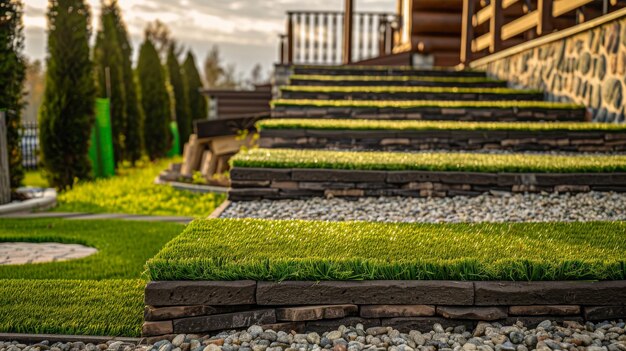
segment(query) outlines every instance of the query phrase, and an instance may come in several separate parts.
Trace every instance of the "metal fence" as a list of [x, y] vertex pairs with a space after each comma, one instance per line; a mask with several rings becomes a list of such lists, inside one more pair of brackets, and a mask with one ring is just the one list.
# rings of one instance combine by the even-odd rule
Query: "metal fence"
[[38, 168], [39, 164], [39, 128], [37, 123], [31, 122], [26, 122], [22, 124], [21, 135], [22, 164], [25, 169], [30, 170], [34, 170]]

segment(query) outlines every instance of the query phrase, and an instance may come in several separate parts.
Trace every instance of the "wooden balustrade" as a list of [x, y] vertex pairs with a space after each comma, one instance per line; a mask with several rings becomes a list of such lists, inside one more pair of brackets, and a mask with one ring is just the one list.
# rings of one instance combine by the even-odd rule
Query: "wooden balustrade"
[[[397, 27], [397, 15], [379, 12], [353, 12], [351, 7], [347, 7], [347, 13], [353, 13], [346, 22], [345, 12], [333, 11], [322, 11], [288, 12], [286, 34], [280, 36], [280, 49], [279, 56], [281, 64], [346, 64], [383, 55], [390, 54], [393, 48], [394, 33]], [[346, 1], [346, 6], [349, 6], [350, 1]]]
[[[480, 0], [464, 0], [463, 9], [463, 24], [462, 41], [460, 57], [463, 64], [468, 65], [475, 55], [483, 52], [494, 53], [514, 44], [553, 32], [566, 26], [574, 25], [586, 20], [585, 12], [598, 8], [600, 14], [605, 14], [618, 8], [626, 6], [626, 0]], [[576, 14], [570, 24], [556, 19], [574, 12]], [[475, 35], [485, 28], [487, 27], [486, 33], [479, 36]]]

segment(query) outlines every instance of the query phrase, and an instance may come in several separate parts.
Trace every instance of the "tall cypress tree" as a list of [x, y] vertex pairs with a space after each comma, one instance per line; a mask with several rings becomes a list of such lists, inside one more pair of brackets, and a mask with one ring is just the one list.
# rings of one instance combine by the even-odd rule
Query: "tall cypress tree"
[[62, 191], [72, 187], [76, 179], [86, 179], [90, 177], [91, 165], [88, 154], [90, 135], [94, 120], [95, 90], [92, 61], [90, 57], [89, 40], [91, 32], [90, 21], [90, 9], [84, 0], [50, 0], [48, 10], [48, 47], [46, 87], [39, 117], [42, 162], [49, 182]]
[[107, 6], [107, 11], [109, 11], [115, 23], [117, 42], [122, 54], [122, 62], [123, 80], [126, 104], [125, 105], [126, 109], [125, 113], [126, 117], [125, 130], [125, 156], [133, 165], [141, 158], [143, 150], [143, 114], [138, 99], [134, 73], [132, 67], [132, 57], [133, 49], [131, 44], [126, 26], [122, 18], [121, 11], [116, 0], [111, 0]]
[[172, 87], [175, 101], [175, 112], [180, 138], [180, 150], [182, 150], [189, 137], [191, 129], [191, 122], [189, 105], [187, 93], [182, 73], [182, 70], [177, 58], [176, 49], [173, 43], [168, 50], [167, 62], [166, 62], [170, 83]]
[[204, 88], [196, 63], [193, 53], [190, 50], [183, 65], [183, 70], [186, 89], [188, 93], [188, 97], [190, 109], [191, 120], [206, 119], [208, 114], [208, 108], [206, 98], [200, 93], [200, 89]]
[[114, 155], [116, 165], [125, 159], [125, 148], [126, 116], [127, 111], [126, 106], [126, 94], [124, 81], [123, 62], [123, 56], [117, 36], [118, 35], [114, 16], [109, 6], [102, 0], [102, 10], [100, 22], [100, 28], [97, 34], [94, 52], [94, 61], [97, 80], [97, 93], [100, 98], [109, 98], [111, 106], [110, 113], [111, 113], [112, 135]]
[[10, 183], [12, 188], [18, 187], [23, 179], [24, 175], [22, 164], [21, 145], [19, 133], [23, 103], [23, 85], [25, 77], [25, 62], [22, 53], [24, 46], [23, 24], [22, 20], [23, 14], [23, 5], [21, 1], [13, 0], [0, 0], [0, 109], [6, 109], [7, 142], [9, 161]]
[[170, 114], [170, 106], [169, 97], [166, 85], [165, 73], [160, 61], [158, 53], [154, 45], [150, 40], [146, 38], [140, 49], [137, 71], [137, 76], [139, 87], [139, 94], [142, 108], [145, 116], [144, 127], [145, 148], [147, 153], [151, 160], [154, 160], [164, 156], [171, 145], [171, 135], [169, 130]]

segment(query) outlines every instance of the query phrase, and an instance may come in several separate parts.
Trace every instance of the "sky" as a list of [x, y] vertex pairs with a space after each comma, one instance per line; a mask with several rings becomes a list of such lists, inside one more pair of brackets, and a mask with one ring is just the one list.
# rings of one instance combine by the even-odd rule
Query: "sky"
[[[247, 76], [256, 63], [260, 63], [266, 72], [270, 70], [278, 55], [278, 34], [285, 32], [285, 12], [291, 10], [342, 10], [344, 0], [315, 0], [309, 1], [293, 0], [119, 0], [133, 43], [136, 49], [143, 38], [143, 30], [148, 22], [159, 19], [170, 27], [174, 37], [182, 44], [192, 49], [201, 64], [212, 45], [218, 45], [224, 62], [235, 64], [239, 74]], [[47, 0], [24, 0], [25, 6], [24, 18], [26, 41], [25, 47], [26, 55], [32, 59], [45, 59], [46, 51], [46, 18]], [[394, 12], [396, 0], [355, 0], [356, 11], [385, 11]], [[94, 32], [98, 28], [99, 0], [88, 0], [92, 7], [92, 16]]]

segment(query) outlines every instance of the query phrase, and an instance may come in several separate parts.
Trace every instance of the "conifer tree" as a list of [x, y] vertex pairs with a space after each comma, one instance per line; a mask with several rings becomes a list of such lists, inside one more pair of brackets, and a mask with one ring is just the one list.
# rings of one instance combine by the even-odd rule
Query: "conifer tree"
[[173, 90], [173, 94], [175, 102], [175, 113], [180, 139], [180, 150], [182, 150], [186, 142], [188, 141], [191, 129], [191, 124], [190, 111], [188, 97], [182, 73], [182, 70], [177, 58], [176, 49], [173, 43], [168, 50], [167, 61], [167, 69], [169, 76], [169, 80]]
[[117, 42], [122, 54], [122, 62], [123, 80], [126, 104], [125, 105], [126, 109], [125, 113], [126, 117], [125, 130], [125, 156], [133, 165], [141, 158], [143, 151], [143, 114], [138, 99], [134, 73], [132, 67], [132, 57], [133, 51], [126, 25], [125, 26], [117, 0], [110, 0], [107, 6], [107, 11], [109, 11], [115, 23]]
[[21, 126], [21, 115], [23, 104], [23, 85], [25, 77], [25, 62], [22, 53], [24, 46], [23, 24], [22, 20], [23, 14], [23, 6], [22, 1], [14, 0], [0, 0], [0, 109], [6, 109], [7, 142], [9, 161], [10, 183], [12, 188], [18, 187], [23, 179], [23, 173], [19, 131]]
[[170, 116], [170, 103], [166, 83], [165, 73], [160, 61], [158, 52], [150, 39], [146, 38], [140, 49], [137, 71], [137, 76], [139, 87], [139, 93], [141, 104], [145, 118], [144, 123], [144, 138], [146, 151], [151, 160], [155, 160], [164, 156], [171, 145], [171, 135], [169, 130]]
[[91, 32], [89, 7], [84, 0], [50, 0], [48, 10], [48, 47], [46, 85], [43, 102], [39, 114], [40, 142], [42, 161], [49, 183], [62, 191], [72, 187], [77, 179], [88, 179], [91, 175], [91, 163], [88, 157], [91, 130], [94, 122], [95, 88], [92, 62], [90, 56], [89, 40]]
[[183, 70], [185, 83], [188, 94], [188, 98], [190, 109], [190, 115], [193, 120], [206, 119], [208, 114], [208, 108], [206, 98], [201, 94], [200, 90], [204, 87], [196, 63], [193, 53], [189, 51], [183, 65]]
[[97, 80], [97, 93], [99, 98], [110, 98], [110, 108], [114, 157], [116, 165], [125, 159], [125, 138], [127, 116], [125, 83], [124, 85], [123, 56], [118, 38], [118, 33], [114, 16], [109, 5], [102, 0], [102, 11], [100, 21], [100, 27], [97, 34], [94, 52], [94, 61]]

